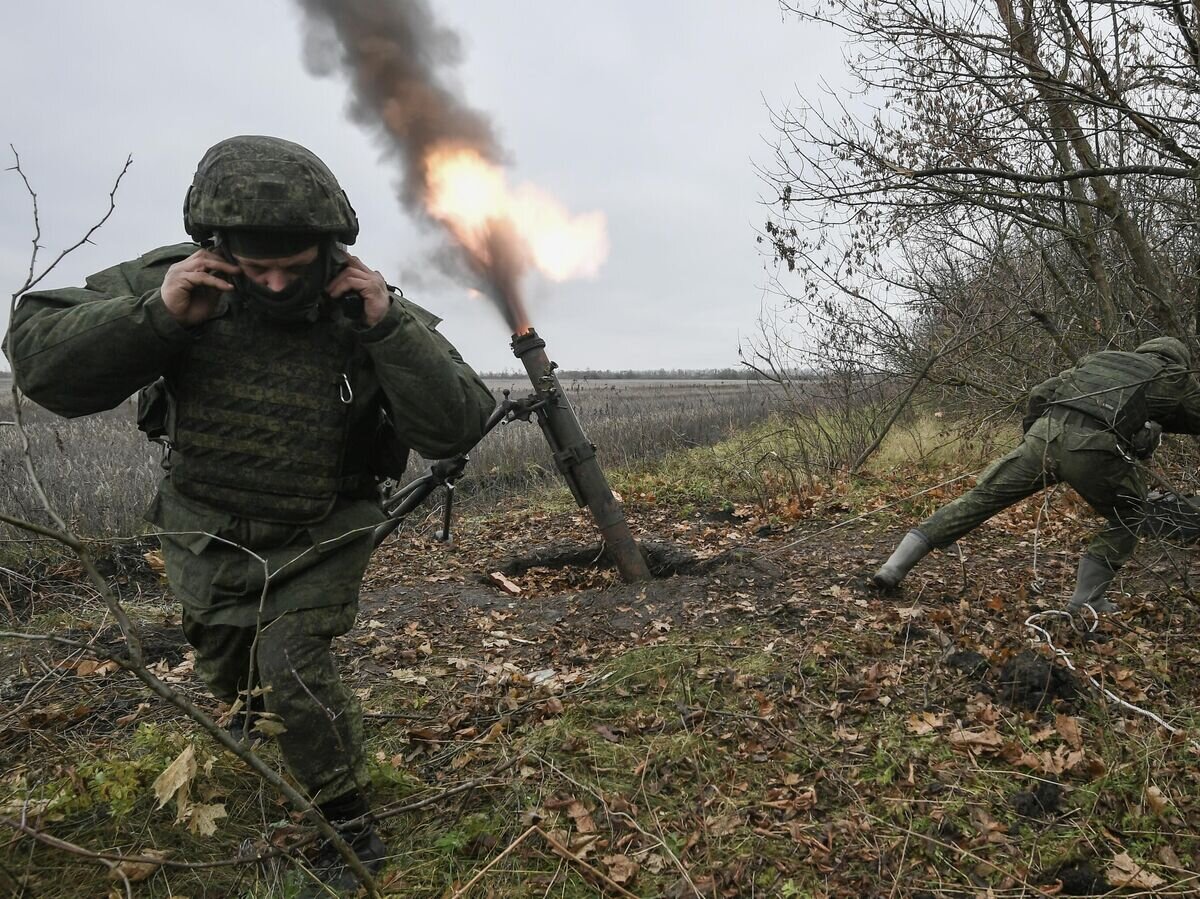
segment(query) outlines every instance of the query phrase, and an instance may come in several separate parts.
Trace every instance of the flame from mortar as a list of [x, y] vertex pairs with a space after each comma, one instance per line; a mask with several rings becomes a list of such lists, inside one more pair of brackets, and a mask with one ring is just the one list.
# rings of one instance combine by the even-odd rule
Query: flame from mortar
[[609, 252], [604, 217], [599, 212], [572, 217], [559, 202], [530, 184], [510, 187], [501, 165], [503, 155], [487, 117], [468, 106], [442, 82], [442, 75], [461, 60], [461, 47], [457, 35], [437, 22], [427, 0], [296, 0], [310, 21], [306, 58], [312, 72], [327, 76], [339, 68], [347, 74], [353, 91], [350, 118], [377, 131], [390, 153], [402, 163], [401, 201], [438, 223], [462, 250], [467, 265], [499, 306], [514, 334], [529, 329], [520, 287], [523, 274], [531, 266], [553, 281], [594, 276]]

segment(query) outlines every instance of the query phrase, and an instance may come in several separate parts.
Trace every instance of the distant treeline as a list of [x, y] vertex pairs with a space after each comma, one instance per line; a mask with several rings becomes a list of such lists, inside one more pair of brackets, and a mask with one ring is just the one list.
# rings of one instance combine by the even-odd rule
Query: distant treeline
[[[727, 367], [718, 369], [688, 369], [606, 370], [578, 370], [558, 369], [557, 374], [561, 380], [737, 380], [755, 381], [763, 379], [759, 372], [746, 368]], [[499, 372], [482, 372], [481, 377], [494, 379], [525, 378], [525, 372], [507, 371]]]

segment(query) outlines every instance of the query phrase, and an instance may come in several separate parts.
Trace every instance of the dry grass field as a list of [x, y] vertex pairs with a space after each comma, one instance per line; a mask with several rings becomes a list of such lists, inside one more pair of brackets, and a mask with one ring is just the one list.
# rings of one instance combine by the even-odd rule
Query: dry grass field
[[[563, 385], [606, 469], [636, 467], [678, 449], [711, 445], [767, 418], [776, 408], [776, 398], [769, 388], [750, 382], [735, 381], [579, 380]], [[501, 427], [484, 441], [473, 455], [477, 480], [482, 486], [531, 484], [554, 474], [549, 450], [536, 425], [521, 422]], [[495, 394], [509, 388], [516, 397], [529, 392], [528, 384], [517, 380], [488, 380]]]
[[[99, 537], [130, 535], [143, 531], [140, 515], [161, 475], [159, 448], [147, 443], [134, 425], [135, 407], [130, 401], [108, 413], [67, 421], [35, 406], [26, 406], [25, 419], [35, 461], [54, 507], [84, 536]], [[680, 448], [711, 445], [766, 418], [774, 407], [774, 395], [764, 386], [738, 381], [576, 381], [563, 384], [606, 468], [639, 466]], [[557, 478], [546, 442], [534, 423], [516, 422], [498, 428], [477, 447], [461, 487], [466, 494], [486, 493], [490, 497]], [[0, 509], [41, 522], [40, 508], [25, 473], [18, 432], [12, 426], [0, 426]], [[504, 388], [520, 396], [530, 389], [518, 380], [495, 380], [490, 383], [498, 397]], [[11, 398], [6, 389], [0, 396], [0, 421], [12, 420]], [[425, 468], [419, 459], [412, 460], [410, 473]]]

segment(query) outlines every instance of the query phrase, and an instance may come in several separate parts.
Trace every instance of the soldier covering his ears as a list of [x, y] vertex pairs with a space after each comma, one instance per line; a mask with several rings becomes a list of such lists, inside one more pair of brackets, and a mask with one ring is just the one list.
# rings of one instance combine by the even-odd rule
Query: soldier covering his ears
[[1133, 352], [1105, 351], [1086, 356], [1075, 366], [1033, 388], [1023, 426], [1025, 434], [1018, 447], [988, 468], [973, 489], [945, 506], [908, 533], [871, 581], [879, 588], [894, 588], [927, 553], [950, 545], [1000, 511], [1050, 485], [1065, 481], [1109, 522], [1095, 537], [1078, 564], [1076, 585], [1068, 606], [1075, 611], [1088, 604], [1097, 612], [1114, 612], [1118, 607], [1104, 595], [1117, 570], [1131, 557], [1137, 542], [1137, 531], [1144, 517], [1145, 488], [1136, 463], [1154, 453], [1163, 432], [1200, 434], [1200, 382], [1190, 373], [1191, 353], [1180, 340], [1163, 336], [1143, 343]]
[[[30, 292], [17, 307], [7, 349], [23, 393], [58, 414], [73, 418], [115, 407], [141, 388], [154, 385], [142, 427], [170, 443], [169, 467], [146, 517], [159, 528], [169, 584], [183, 605], [183, 629], [196, 651], [196, 668], [217, 698], [231, 704], [252, 694], [284, 729], [276, 738], [292, 775], [333, 823], [365, 817], [368, 810], [359, 703], [342, 682], [330, 650], [331, 639], [351, 629], [375, 526], [385, 520], [377, 498], [380, 478], [398, 475], [409, 447], [431, 460], [461, 454], [479, 441], [494, 401], [490, 391], [435, 328], [439, 319], [407, 300], [343, 247], [357, 239], [358, 219], [333, 175], [318, 157], [297, 144], [271, 137], [241, 136], [219, 142], [203, 156], [185, 202], [185, 228], [195, 242], [161, 248], [89, 277], [85, 288]], [[377, 868], [387, 851], [369, 822], [344, 832], [367, 866]], [[317, 872], [336, 888], [354, 887], [354, 877], [328, 852], [317, 860]], [[256, 682], [248, 683], [252, 650]]]

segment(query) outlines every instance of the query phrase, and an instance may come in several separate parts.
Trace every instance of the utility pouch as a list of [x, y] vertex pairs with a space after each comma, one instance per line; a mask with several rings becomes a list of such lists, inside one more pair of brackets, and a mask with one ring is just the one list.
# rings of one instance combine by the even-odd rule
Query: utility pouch
[[369, 463], [369, 468], [372, 474], [382, 479], [400, 480], [406, 470], [410, 453], [410, 449], [400, 439], [388, 414], [381, 408], [372, 442]]
[[164, 378], [160, 378], [139, 391], [137, 399], [137, 426], [150, 441], [167, 445], [171, 443], [171, 432], [173, 428], [173, 403]]

